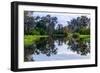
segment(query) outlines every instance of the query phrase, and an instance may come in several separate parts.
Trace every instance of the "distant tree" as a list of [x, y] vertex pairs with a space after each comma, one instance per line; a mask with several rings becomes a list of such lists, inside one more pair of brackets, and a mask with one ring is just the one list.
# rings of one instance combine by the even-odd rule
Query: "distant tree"
[[30, 34], [31, 30], [35, 27], [35, 20], [33, 16], [32, 17], [33, 12], [31, 11], [25, 11], [24, 14], [24, 33], [26, 34]]
[[55, 17], [51, 17], [50, 15], [46, 15], [46, 16], [41, 17], [39, 21], [37, 22], [36, 27], [37, 28], [44, 30], [45, 32], [46, 33], [50, 35], [52, 34], [55, 28], [55, 24], [57, 23], [57, 18]]
[[58, 24], [56, 30], [57, 30], [57, 34], [63, 34], [63, 24]]
[[79, 33], [73, 33], [72, 37], [75, 39], [79, 38]]
[[68, 37], [66, 36], [68, 36], [68, 29], [66, 25], [64, 28], [63, 26], [63, 30], [64, 36]]
[[68, 26], [69, 30], [71, 30], [73, 32], [78, 32], [81, 28], [85, 27], [83, 28], [89, 28], [90, 26], [90, 18], [89, 18], [86, 16], [82, 16], [80, 17], [74, 18], [70, 21], [68, 21]]
[[61, 30], [62, 28], [62, 24], [58, 24], [57, 26], [57, 30]]
[[90, 33], [90, 28], [81, 28], [79, 31], [80, 35], [81, 34], [89, 35]]

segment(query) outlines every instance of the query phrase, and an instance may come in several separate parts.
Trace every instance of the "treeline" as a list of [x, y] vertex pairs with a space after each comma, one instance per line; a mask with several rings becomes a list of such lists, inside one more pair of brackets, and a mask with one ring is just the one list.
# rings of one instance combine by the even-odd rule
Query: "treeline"
[[50, 15], [42, 16], [44, 17], [37, 16], [35, 17], [31, 16], [27, 16], [28, 12], [26, 11], [24, 14], [24, 32], [25, 34], [34, 35], [46, 35], [50, 34], [48, 35], [52, 34], [55, 28], [55, 26], [57, 23], [57, 17], [51, 17]]
[[81, 16], [79, 17], [71, 19], [73, 20], [68, 21], [68, 27], [70, 31], [75, 33], [76, 31], [78, 33], [87, 35], [90, 34], [90, 18], [89, 18], [86, 16]]
[[[25, 11], [24, 14], [24, 34], [27, 35], [51, 35], [60, 36], [64, 35], [62, 36], [67, 36], [69, 32], [70, 33], [76, 33], [83, 34], [85, 35], [90, 34], [90, 18], [89, 18], [86, 16], [82, 16], [75, 18], [74, 18], [71, 20], [67, 22], [67, 18], [66, 20], [66, 24], [68, 24], [69, 25], [64, 26], [62, 25], [66, 25], [65, 24], [59, 24], [58, 21], [57, 17], [54, 17], [50, 15], [42, 16], [33, 16], [34, 12], [30, 11]], [[32, 15], [28, 15], [31, 13], [32, 13]]]

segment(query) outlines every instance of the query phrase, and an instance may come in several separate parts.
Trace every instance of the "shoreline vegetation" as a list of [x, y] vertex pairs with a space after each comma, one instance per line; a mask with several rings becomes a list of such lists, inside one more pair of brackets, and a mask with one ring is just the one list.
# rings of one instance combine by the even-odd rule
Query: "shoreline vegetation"
[[[24, 35], [24, 44], [26, 45], [30, 45], [34, 43], [34, 41], [36, 41], [40, 39], [41, 38], [46, 38], [51, 36], [47, 35]], [[83, 39], [87, 41], [91, 40], [90, 39], [90, 35], [79, 35], [79, 37], [77, 38]], [[74, 35], [69, 33], [68, 36], [64, 37], [64, 38], [68, 39], [69, 38], [73, 38], [73, 36], [71, 35]], [[56, 37], [56, 36], [55, 35], [55, 37]]]
[[48, 35], [41, 35], [43, 36], [39, 35], [24, 35], [24, 43], [25, 45], [29, 45], [33, 43], [33, 41], [35, 41], [42, 37], [48, 37]]

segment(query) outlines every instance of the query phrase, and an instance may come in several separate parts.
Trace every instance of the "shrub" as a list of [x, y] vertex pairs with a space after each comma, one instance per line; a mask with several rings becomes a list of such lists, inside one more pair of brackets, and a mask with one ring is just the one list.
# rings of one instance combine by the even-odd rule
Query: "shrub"
[[79, 32], [80, 34], [89, 35], [90, 33], [90, 28], [83, 28], [82, 29], [81, 28]]
[[67, 37], [68, 35], [67, 31], [65, 34], [64, 32], [64, 36]]
[[41, 33], [39, 32], [38, 31], [34, 29], [34, 30], [31, 31], [31, 35], [39, 35]]
[[76, 39], [79, 38], [79, 33], [73, 33], [72, 37]]

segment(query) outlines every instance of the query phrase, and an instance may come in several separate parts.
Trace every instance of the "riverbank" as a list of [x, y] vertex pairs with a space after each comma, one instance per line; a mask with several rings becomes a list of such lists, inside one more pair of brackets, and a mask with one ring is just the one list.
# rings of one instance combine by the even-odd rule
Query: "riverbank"
[[33, 43], [34, 43], [34, 41], [38, 40], [42, 37], [48, 37], [48, 35], [24, 35], [24, 45], [29, 45]]
[[[30, 45], [33, 43], [36, 43], [34, 42], [38, 40], [42, 37], [50, 37], [47, 35], [24, 35], [24, 45], [27, 45], [25, 46]], [[79, 38], [84, 40], [89, 41], [90, 39], [90, 35], [79, 35]], [[72, 36], [72, 34], [68, 35], [68, 38], [71, 38]]]

